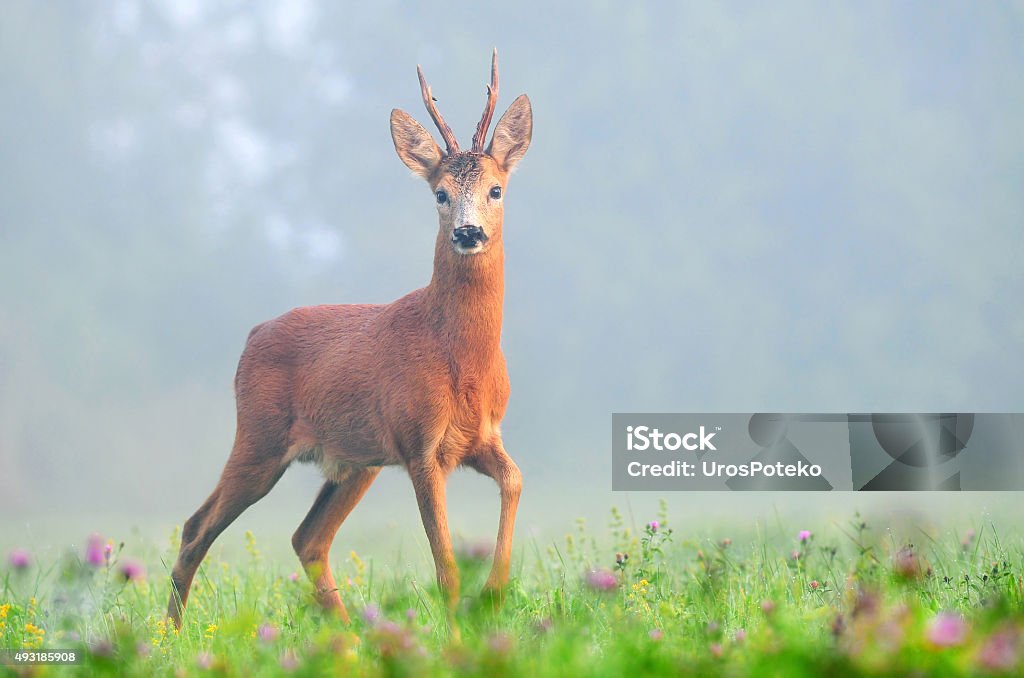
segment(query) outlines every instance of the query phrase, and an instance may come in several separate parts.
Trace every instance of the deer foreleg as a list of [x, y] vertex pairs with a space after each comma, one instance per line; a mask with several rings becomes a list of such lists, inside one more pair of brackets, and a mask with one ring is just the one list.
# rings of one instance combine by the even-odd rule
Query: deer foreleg
[[415, 491], [423, 524], [431, 549], [435, 564], [437, 580], [447, 605], [449, 625], [454, 638], [458, 640], [459, 634], [454, 615], [459, 599], [459, 575], [453, 551], [447, 518], [445, 488], [446, 478], [445, 473], [433, 463], [418, 463], [409, 465], [409, 471]]

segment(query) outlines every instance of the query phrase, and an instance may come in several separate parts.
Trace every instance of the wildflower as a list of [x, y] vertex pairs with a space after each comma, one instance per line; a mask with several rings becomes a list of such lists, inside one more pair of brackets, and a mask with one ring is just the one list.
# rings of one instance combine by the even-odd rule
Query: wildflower
[[762, 612], [766, 615], [771, 615], [774, 611], [776, 606], [774, 602], [766, 599], [767, 600], [762, 601], [761, 606]]
[[498, 632], [488, 637], [488, 647], [493, 653], [501, 655], [509, 655], [513, 649], [513, 639], [509, 634]]
[[417, 612], [414, 608], [409, 608], [406, 612], [406, 618], [409, 623], [413, 623], [415, 620]]
[[608, 570], [602, 569], [596, 569], [588, 572], [585, 578], [586, 585], [593, 590], [604, 592], [610, 591], [617, 588], [618, 582], [614, 574]]
[[273, 625], [269, 623], [264, 623], [259, 626], [256, 634], [260, 641], [267, 643], [273, 643], [279, 636], [279, 630]]
[[218, 629], [218, 626], [214, 624], [210, 624], [206, 629], [205, 634], [207, 638], [213, 638], [216, 633]]
[[471, 542], [461, 542], [460, 546], [458, 550], [458, 554], [463, 560], [479, 562], [485, 561], [489, 559], [494, 548], [494, 544], [484, 540], [475, 540]]
[[846, 624], [844, 616], [840, 613], [838, 613], [833, 620], [831, 627], [832, 636], [839, 637], [846, 630]]
[[90, 650], [91, 654], [97, 657], [101, 657], [108, 658], [113, 656], [114, 652], [114, 646], [110, 639], [103, 638], [105, 639], [100, 639], [90, 645]]
[[965, 641], [967, 633], [967, 626], [963, 619], [957, 614], [946, 612], [941, 612], [932, 619], [928, 626], [926, 635], [929, 642], [938, 647], [947, 647], [959, 645]]
[[26, 647], [31, 648], [38, 648], [42, 646], [43, 642], [43, 638], [46, 632], [45, 630], [31, 623], [26, 623], [24, 629], [26, 636]]
[[893, 564], [895, 574], [900, 578], [910, 580], [919, 578], [923, 574], [923, 569], [920, 560], [914, 551], [912, 546], [908, 545], [900, 549], [894, 557]]
[[812, 532], [808, 530], [801, 530], [798, 534], [798, 538], [801, 543], [805, 543], [812, 538]]
[[731, 546], [732, 542], [731, 538], [724, 538], [719, 542], [719, 546], [721, 549], [725, 549]]
[[364, 609], [362, 613], [363, 618], [367, 623], [372, 624], [376, 623], [379, 619], [381, 613], [380, 608], [376, 605], [370, 602]]
[[974, 529], [969, 529], [965, 534], [961, 542], [962, 548], [966, 550], [971, 545], [974, 540], [976, 533]]
[[657, 532], [660, 526], [658, 520], [653, 520], [647, 524], [647, 530], [652, 534]]
[[615, 555], [615, 560], [617, 565], [621, 566], [625, 565], [629, 558], [628, 553], [618, 552]]
[[719, 643], [713, 643], [709, 649], [712, 655], [716, 657], [721, 657], [723, 654], [723, 646]]
[[299, 574], [296, 572], [294, 572], [289, 575], [289, 580], [293, 582], [297, 582], [299, 579]]
[[816, 590], [820, 588], [821, 584], [816, 580], [812, 580], [809, 585], [811, 590]]
[[113, 554], [114, 547], [113, 540], [108, 540], [104, 546], [103, 551], [104, 562], [108, 565]]
[[662, 640], [664, 636], [663, 632], [659, 629], [651, 629], [648, 634], [651, 640], [658, 641]]
[[977, 655], [977, 661], [985, 669], [995, 672], [1008, 672], [1014, 669], [1019, 662], [1019, 645], [1020, 635], [1017, 629], [1011, 627], [1007, 627], [993, 634], [985, 643]]
[[863, 615], [872, 616], [877, 613], [880, 607], [880, 597], [874, 592], [863, 589], [858, 589], [855, 604], [851, 614], [855, 618]]
[[210, 669], [213, 663], [213, 654], [207, 651], [203, 651], [198, 654], [196, 658], [196, 664], [198, 668], [205, 670]]
[[746, 640], [747, 635], [746, 631], [743, 629], [739, 629], [734, 633], [734, 638], [737, 643], [741, 643]]
[[383, 656], [393, 656], [408, 653], [412, 651], [420, 652], [422, 651], [410, 629], [404, 628], [393, 622], [387, 621], [381, 621], [371, 632], [370, 637]]
[[792, 550], [790, 556], [792, 560], [799, 560], [802, 556], [801, 552], [797, 550]]
[[145, 570], [140, 562], [133, 560], [126, 560], [121, 564], [120, 573], [125, 581], [138, 582], [145, 578]]
[[280, 665], [283, 670], [289, 672], [296, 670], [299, 665], [298, 657], [293, 649], [286, 649], [282, 655], [280, 661]]
[[23, 549], [13, 549], [9, 555], [9, 562], [11, 567], [16, 570], [24, 570], [30, 565], [31, 559], [29, 552]]
[[94, 533], [88, 537], [86, 546], [85, 559], [90, 566], [97, 567], [103, 566], [106, 562], [105, 550], [103, 540], [99, 534]]

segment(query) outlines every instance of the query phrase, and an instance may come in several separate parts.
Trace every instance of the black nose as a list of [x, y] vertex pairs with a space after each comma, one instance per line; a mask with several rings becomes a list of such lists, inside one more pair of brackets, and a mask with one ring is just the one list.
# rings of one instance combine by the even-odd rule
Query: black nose
[[472, 225], [465, 225], [454, 229], [452, 237], [453, 242], [464, 248], [471, 248], [486, 242], [488, 238], [484, 232], [480, 227]]

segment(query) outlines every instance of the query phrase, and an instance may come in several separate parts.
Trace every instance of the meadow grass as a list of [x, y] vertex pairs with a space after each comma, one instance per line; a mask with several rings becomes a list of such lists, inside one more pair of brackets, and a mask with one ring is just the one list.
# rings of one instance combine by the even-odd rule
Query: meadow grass
[[163, 618], [168, 591], [167, 571], [176, 554], [177, 534], [166, 544], [122, 544], [94, 538], [84, 553], [70, 553], [55, 562], [37, 562], [26, 552], [11, 553], [0, 574], [0, 648], [76, 648], [86, 657], [82, 667], [41, 667], [34, 672], [130, 675], [431, 675], [623, 675], [629, 673], [719, 675], [1019, 675], [1024, 626], [1022, 579], [1024, 544], [1018, 536], [1006, 543], [989, 523], [963, 533], [908, 529], [904, 535], [853, 516], [848, 523], [816, 528], [797, 524], [770, 539], [761, 533], [694, 537], [683, 534], [663, 512], [635, 530], [613, 509], [608, 527], [594, 532], [581, 522], [557, 544], [520, 543], [512, 582], [500, 610], [475, 597], [490, 567], [488, 549], [463, 544], [459, 559], [464, 595], [459, 614], [462, 642], [451, 642], [441, 599], [432, 580], [396, 568], [386, 577], [353, 552], [332, 563], [353, 622], [349, 627], [319, 611], [306, 578], [295, 575], [294, 564], [269, 562], [247, 532], [247, 554], [230, 562], [209, 556], [196, 579], [183, 627], [179, 632]]

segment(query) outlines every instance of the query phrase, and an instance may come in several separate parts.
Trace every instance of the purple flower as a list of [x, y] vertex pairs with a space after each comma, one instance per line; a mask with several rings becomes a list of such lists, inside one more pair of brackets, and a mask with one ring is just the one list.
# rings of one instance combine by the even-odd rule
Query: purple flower
[[196, 658], [196, 663], [199, 668], [205, 670], [210, 669], [213, 663], [213, 654], [207, 651], [203, 651], [198, 654]]
[[16, 570], [23, 570], [29, 567], [31, 561], [31, 557], [28, 551], [24, 549], [13, 549], [9, 555], [9, 562], [11, 567]]
[[766, 599], [761, 604], [761, 608], [764, 614], [769, 615], [773, 613], [776, 606], [774, 602]]
[[294, 572], [289, 575], [289, 580], [293, 582], [297, 582], [299, 579], [299, 574], [296, 572]]
[[514, 647], [514, 642], [512, 636], [501, 632], [497, 632], [489, 637], [487, 642], [490, 650], [495, 654], [504, 655], [510, 654]]
[[798, 534], [798, 538], [801, 543], [805, 543], [811, 539], [812, 535], [811, 531], [807, 530], [801, 530]]
[[659, 629], [651, 629], [648, 634], [651, 640], [658, 641], [662, 640], [664, 636], [663, 632]]
[[120, 573], [126, 581], [141, 581], [145, 576], [145, 570], [141, 563], [135, 560], [129, 560], [124, 561], [120, 567]]
[[746, 639], [747, 635], [746, 631], [743, 629], [738, 629], [735, 633], [734, 638], [737, 643], [742, 643]]
[[372, 624], [376, 623], [380, 618], [381, 613], [380, 608], [376, 605], [370, 602], [364, 609], [362, 613], [363, 618], [367, 623]]
[[656, 533], [660, 526], [658, 520], [653, 520], [647, 524], [647, 529], [652, 533]]
[[96, 567], [102, 567], [106, 562], [106, 556], [103, 538], [98, 533], [94, 533], [88, 537], [86, 546], [85, 557], [86, 562], [91, 566]]
[[994, 672], [1008, 672], [1014, 669], [1019, 663], [1019, 631], [1009, 626], [997, 632], [988, 639], [977, 656], [978, 663], [987, 670]]
[[262, 623], [257, 630], [257, 636], [259, 640], [265, 643], [273, 643], [279, 636], [279, 629], [270, 623]]
[[919, 578], [923, 573], [923, 568], [920, 560], [913, 550], [911, 546], [906, 546], [898, 551], [894, 557], [893, 561], [894, 571], [896, 575], [903, 579], [909, 580]]
[[491, 556], [494, 550], [494, 543], [483, 540], [476, 540], [468, 542], [461, 542], [458, 549], [458, 554], [462, 559], [470, 561], [482, 562], [488, 560]]
[[941, 612], [934, 617], [928, 626], [926, 634], [928, 640], [937, 647], [947, 647], [960, 645], [965, 641], [967, 633], [967, 625], [959, 615], [947, 612]]
[[280, 665], [283, 670], [287, 672], [295, 671], [299, 666], [299, 660], [294, 650], [288, 648], [282, 655], [280, 661]]
[[616, 589], [618, 585], [618, 581], [613, 573], [605, 569], [590, 570], [586, 575], [585, 580], [588, 587], [594, 590], [602, 592], [607, 592]]

